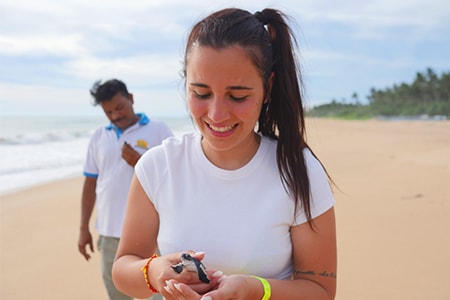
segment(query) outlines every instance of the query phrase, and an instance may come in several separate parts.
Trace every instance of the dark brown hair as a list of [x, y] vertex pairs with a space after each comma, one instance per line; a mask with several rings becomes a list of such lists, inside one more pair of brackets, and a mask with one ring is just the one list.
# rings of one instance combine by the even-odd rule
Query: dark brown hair
[[[281, 179], [288, 192], [295, 201], [296, 209], [302, 207], [311, 226], [310, 191], [310, 185], [306, 166], [303, 154], [303, 150], [308, 147], [305, 136], [305, 126], [301, 87], [302, 83], [300, 71], [293, 47], [298, 45], [290, 28], [287, 23], [288, 17], [278, 10], [272, 9], [265, 9], [254, 14], [244, 10], [233, 8], [229, 8], [214, 13], [197, 23], [193, 28], [188, 38], [186, 47], [183, 74], [186, 78], [186, 67], [188, 63], [189, 53], [193, 46], [207, 46], [216, 49], [221, 49], [233, 46], [240, 46], [246, 50], [260, 74], [265, 88], [265, 99], [269, 100], [262, 108], [258, 122], [258, 132], [265, 136], [278, 140], [277, 153], [277, 161]], [[274, 73], [273, 85], [269, 95], [269, 77]]]

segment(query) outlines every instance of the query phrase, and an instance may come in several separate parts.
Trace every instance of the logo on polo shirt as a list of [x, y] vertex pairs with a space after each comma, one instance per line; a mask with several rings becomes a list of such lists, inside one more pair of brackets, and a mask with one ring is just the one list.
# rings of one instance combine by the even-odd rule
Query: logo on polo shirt
[[145, 140], [141, 139], [139, 139], [138, 141], [137, 139], [136, 146], [144, 149], [148, 149], [148, 144]]

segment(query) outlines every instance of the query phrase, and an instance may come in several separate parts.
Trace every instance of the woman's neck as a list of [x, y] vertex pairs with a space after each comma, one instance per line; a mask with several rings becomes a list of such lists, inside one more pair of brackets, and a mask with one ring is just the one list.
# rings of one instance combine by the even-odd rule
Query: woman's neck
[[258, 133], [253, 133], [251, 137], [244, 143], [242, 143], [231, 149], [221, 151], [211, 148], [207, 141], [203, 138], [201, 143], [203, 151], [208, 160], [216, 166], [222, 169], [229, 170], [235, 170], [240, 168], [246, 165], [254, 156], [258, 150], [261, 141], [261, 137]]

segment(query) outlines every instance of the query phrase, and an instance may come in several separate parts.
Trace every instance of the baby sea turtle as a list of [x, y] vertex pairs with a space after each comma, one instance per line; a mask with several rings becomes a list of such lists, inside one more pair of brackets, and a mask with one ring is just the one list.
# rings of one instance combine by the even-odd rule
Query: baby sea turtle
[[193, 257], [187, 253], [182, 253], [181, 256], [181, 262], [178, 264], [172, 266], [173, 270], [178, 273], [180, 273], [185, 269], [188, 271], [197, 273], [198, 277], [201, 281], [205, 283], [209, 283], [210, 281], [206, 272], [206, 268], [205, 267], [201, 261]]

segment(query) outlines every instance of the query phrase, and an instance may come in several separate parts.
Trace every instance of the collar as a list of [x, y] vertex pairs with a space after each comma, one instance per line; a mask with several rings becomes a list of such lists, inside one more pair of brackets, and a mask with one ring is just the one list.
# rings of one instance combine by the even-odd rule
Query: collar
[[[139, 117], [139, 119], [137, 123], [127, 128], [127, 129], [137, 124], [138, 126], [142, 126], [147, 124], [151, 121], [150, 120], [146, 115], [145, 113], [137, 113], [137, 114]], [[107, 131], [108, 130], [114, 130], [116, 134], [118, 139], [120, 138], [124, 131], [119, 128], [113, 124], [111, 123], [105, 127]]]

